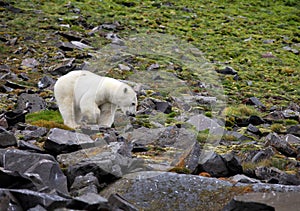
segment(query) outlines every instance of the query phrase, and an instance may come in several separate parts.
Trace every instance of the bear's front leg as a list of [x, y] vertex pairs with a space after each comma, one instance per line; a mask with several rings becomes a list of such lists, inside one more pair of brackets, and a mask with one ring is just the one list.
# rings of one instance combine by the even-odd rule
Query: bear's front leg
[[100, 111], [98, 107], [95, 103], [91, 103], [82, 100], [80, 103], [80, 107], [81, 119], [80, 121], [82, 125], [82, 123], [89, 124], [97, 124], [97, 121], [100, 115]]
[[98, 120], [98, 121], [99, 126], [109, 127], [113, 124], [115, 115], [115, 112], [117, 108], [117, 106], [113, 104], [109, 103], [106, 103], [100, 106], [100, 116]]

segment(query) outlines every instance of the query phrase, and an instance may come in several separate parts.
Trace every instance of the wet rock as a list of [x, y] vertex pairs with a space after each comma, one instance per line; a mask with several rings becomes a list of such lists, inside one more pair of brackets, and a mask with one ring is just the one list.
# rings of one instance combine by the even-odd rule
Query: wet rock
[[73, 198], [71, 202], [69, 203], [67, 207], [70, 208], [74, 209], [87, 210], [111, 210], [107, 199], [103, 197], [102, 198], [99, 194], [93, 193], [86, 193], [86, 194]]
[[266, 137], [266, 141], [265, 146], [271, 146], [273, 147], [283, 154], [290, 157], [296, 157], [297, 155], [297, 150], [293, 147], [287, 142], [283, 140], [275, 133], [271, 133]]
[[20, 204], [24, 210], [27, 210], [38, 205], [44, 206], [43, 207], [47, 210], [52, 210], [56, 208], [63, 207], [65, 207], [69, 201], [69, 199], [64, 198], [60, 196], [54, 194], [42, 193], [24, 189], [9, 189], [10, 193], [17, 198]]
[[220, 211], [263, 211], [275, 211], [275, 208], [262, 203], [254, 202], [241, 201], [233, 199]]
[[290, 134], [300, 137], [300, 125], [292, 125], [294, 126], [290, 126], [287, 130], [287, 133]]
[[4, 113], [4, 117], [6, 121], [8, 126], [13, 126], [18, 123], [20, 122], [25, 123], [25, 116], [28, 112], [27, 110], [23, 110], [17, 109], [19, 110], [8, 111]]
[[91, 172], [83, 176], [80, 175], [80, 176], [75, 177], [75, 179], [71, 187], [70, 188], [70, 194], [73, 196], [80, 196], [89, 193], [93, 193], [97, 194], [100, 187], [98, 179], [94, 176], [93, 172]]
[[115, 210], [134, 211], [138, 211], [138, 209], [130, 203], [124, 198], [119, 194], [111, 194], [108, 199], [109, 204], [110, 204], [112, 209]]
[[255, 170], [255, 175], [256, 175], [258, 179], [263, 180], [269, 183], [277, 184], [290, 185], [300, 185], [300, 179], [296, 176], [298, 175], [289, 174], [274, 167], [257, 167]]
[[5, 129], [6, 128], [0, 127], [0, 147], [5, 148], [3, 147], [15, 146], [17, 144], [17, 140], [13, 133], [10, 132]]
[[45, 100], [38, 95], [39, 94], [33, 94], [23, 93], [18, 97], [17, 104], [17, 109], [22, 110], [26, 110], [31, 113], [39, 111], [47, 109], [46, 108], [46, 104]]
[[43, 76], [45, 77], [42, 77], [38, 83], [38, 88], [43, 89], [47, 88], [48, 87], [53, 86], [55, 84], [55, 80], [52, 78], [48, 76]]
[[165, 128], [159, 128], [155, 129], [141, 128], [136, 129], [131, 132], [126, 133], [121, 135], [126, 139], [130, 141], [133, 145], [142, 147], [140, 146], [148, 147], [154, 150], [157, 149], [157, 153], [153, 157], [153, 152], [146, 153], [142, 156], [147, 156], [146, 163], [149, 167], [160, 170], [168, 170], [174, 167], [183, 167], [189, 169], [191, 173], [196, 169], [201, 151], [195, 133], [184, 128], [170, 127]]
[[33, 153], [28, 152], [14, 149], [16, 150], [6, 150], [2, 156], [3, 162], [3, 166], [5, 170], [16, 171], [22, 175], [29, 174], [33, 177], [35, 177], [36, 181], [35, 186], [42, 188], [50, 188], [50, 190], [54, 189], [62, 193], [66, 194], [68, 193], [67, 188], [67, 181], [65, 176], [62, 172], [59, 166], [54, 157], [45, 154]]
[[81, 133], [74, 132], [57, 128], [54, 128], [50, 130], [47, 140], [45, 142], [44, 148], [49, 152], [57, 155], [63, 153], [76, 151], [80, 149], [87, 148], [95, 146], [94, 144], [94, 140], [91, 139], [88, 135]]
[[246, 183], [261, 183], [261, 181], [247, 176], [242, 174], [239, 174], [232, 176], [230, 179], [235, 182]]
[[74, 64], [75, 58], [70, 58], [72, 59], [65, 59], [61, 64], [54, 66], [53, 66], [48, 69], [50, 69], [49, 71], [51, 75], [64, 75], [73, 70], [76, 68], [76, 65]]
[[36, 59], [32, 58], [26, 58], [28, 59], [24, 59], [21, 64], [21, 66], [23, 69], [28, 68], [34, 68], [38, 66], [39, 64], [39, 63]]

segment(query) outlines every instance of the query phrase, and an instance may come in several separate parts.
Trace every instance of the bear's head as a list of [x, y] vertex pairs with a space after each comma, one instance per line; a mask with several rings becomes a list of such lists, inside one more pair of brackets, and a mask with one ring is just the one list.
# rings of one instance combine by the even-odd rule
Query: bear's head
[[135, 92], [131, 87], [127, 85], [124, 85], [120, 87], [122, 95], [119, 95], [119, 98], [117, 99], [118, 103], [117, 103], [123, 112], [125, 114], [128, 116], [135, 116], [137, 107], [137, 96]]

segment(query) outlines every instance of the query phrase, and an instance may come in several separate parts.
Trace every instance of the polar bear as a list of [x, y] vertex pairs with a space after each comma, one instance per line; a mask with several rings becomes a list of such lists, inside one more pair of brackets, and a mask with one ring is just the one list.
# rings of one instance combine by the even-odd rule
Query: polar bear
[[115, 112], [118, 107], [118, 105], [126, 115], [133, 116], [135, 115], [137, 106], [137, 97], [135, 91], [128, 85], [115, 79], [107, 77], [102, 77], [86, 70], [82, 70], [80, 71], [72, 71], [58, 79], [54, 87], [54, 93], [59, 109], [64, 121], [64, 124], [72, 128], [77, 128], [84, 124], [96, 124], [102, 127], [111, 127], [114, 121]]

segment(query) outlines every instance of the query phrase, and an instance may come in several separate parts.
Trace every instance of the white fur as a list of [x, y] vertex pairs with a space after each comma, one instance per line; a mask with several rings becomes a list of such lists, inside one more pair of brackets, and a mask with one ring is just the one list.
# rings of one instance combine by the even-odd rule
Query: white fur
[[124, 113], [130, 115], [136, 114], [137, 100], [136, 94], [130, 86], [115, 79], [107, 77], [102, 77], [88, 71], [82, 71], [72, 71], [58, 79], [54, 87], [54, 94], [61, 114], [64, 120], [64, 124], [72, 128], [76, 128], [85, 123], [90, 124], [97, 124], [100, 126], [111, 127], [114, 121], [115, 112], [118, 106], [119, 106]]

